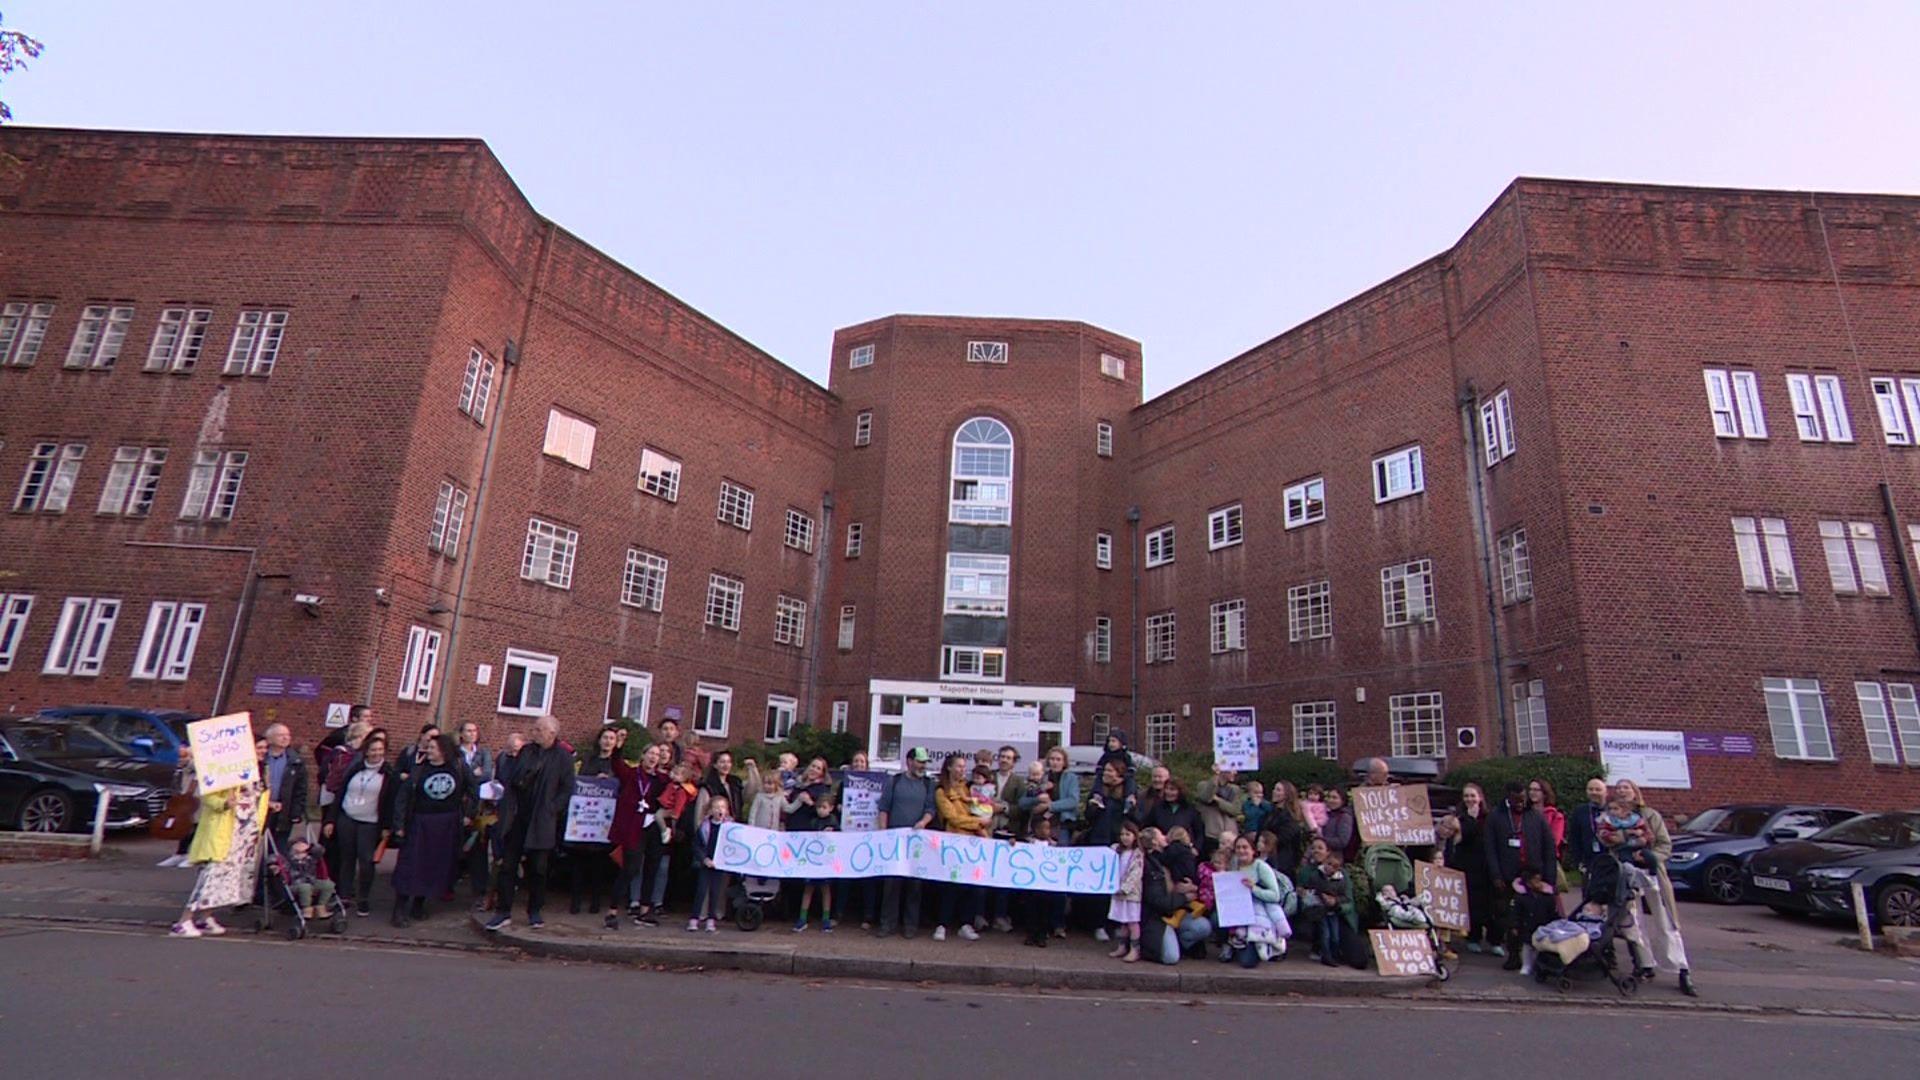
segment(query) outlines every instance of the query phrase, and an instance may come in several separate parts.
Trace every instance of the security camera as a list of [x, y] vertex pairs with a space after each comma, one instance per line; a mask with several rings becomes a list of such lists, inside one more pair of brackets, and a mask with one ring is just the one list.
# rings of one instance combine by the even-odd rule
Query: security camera
[[383, 605], [390, 603], [390, 597], [389, 590], [383, 587], [377, 587], [373, 590], [375, 601]]
[[321, 596], [311, 594], [297, 594], [293, 597], [294, 603], [311, 608], [318, 607], [323, 603]]

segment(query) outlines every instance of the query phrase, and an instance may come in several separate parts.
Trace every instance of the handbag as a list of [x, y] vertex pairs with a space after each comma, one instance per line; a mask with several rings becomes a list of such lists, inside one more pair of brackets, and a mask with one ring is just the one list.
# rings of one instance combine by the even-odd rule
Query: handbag
[[150, 835], [159, 839], [178, 840], [191, 834], [194, 827], [194, 817], [200, 802], [194, 795], [176, 794], [170, 796], [164, 810], [151, 821], [149, 828]]

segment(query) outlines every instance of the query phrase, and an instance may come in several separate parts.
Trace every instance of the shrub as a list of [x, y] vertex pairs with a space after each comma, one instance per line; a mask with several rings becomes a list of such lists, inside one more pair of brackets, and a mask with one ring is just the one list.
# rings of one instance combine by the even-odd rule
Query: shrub
[[1545, 779], [1553, 785], [1559, 804], [1563, 809], [1583, 801], [1585, 784], [1592, 778], [1605, 778], [1601, 764], [1588, 758], [1569, 755], [1530, 755], [1525, 756], [1483, 759], [1462, 765], [1445, 774], [1444, 784], [1457, 788], [1469, 782], [1477, 783], [1486, 793], [1490, 802], [1497, 804], [1502, 801], [1504, 787], [1508, 782], [1526, 783], [1535, 778]]
[[[621, 756], [630, 764], [637, 764], [643, 752], [653, 740], [653, 732], [643, 723], [630, 718], [617, 721], [608, 721], [606, 725], [626, 730], [626, 740], [621, 749]], [[598, 738], [598, 728], [594, 736]]]
[[1352, 781], [1351, 774], [1339, 762], [1325, 759], [1309, 753], [1294, 752], [1263, 758], [1265, 764], [1255, 773], [1241, 775], [1241, 781], [1256, 780], [1261, 782], [1271, 799], [1276, 781], [1284, 779], [1303, 792], [1312, 784], [1318, 783], [1326, 787], [1349, 785]]
[[[1212, 752], [1176, 750], [1166, 755], [1161, 761], [1173, 777], [1181, 781], [1190, 799], [1195, 797], [1199, 785], [1212, 777]], [[1144, 789], [1147, 777], [1138, 777], [1138, 783]]]
[[790, 730], [787, 740], [771, 745], [752, 740], [727, 748], [734, 754], [737, 766], [743, 768], [747, 759], [752, 758], [764, 768], [776, 768], [781, 753], [793, 753], [803, 766], [814, 757], [824, 757], [831, 767], [847, 766], [855, 752], [865, 748], [861, 737], [850, 733], [835, 733], [814, 728], [806, 724], [797, 724]]

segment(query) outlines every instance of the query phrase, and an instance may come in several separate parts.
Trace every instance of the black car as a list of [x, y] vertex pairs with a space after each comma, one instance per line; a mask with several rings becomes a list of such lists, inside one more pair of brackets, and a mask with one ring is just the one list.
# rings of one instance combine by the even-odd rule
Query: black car
[[172, 769], [149, 762], [85, 722], [37, 717], [0, 717], [0, 827], [32, 832], [70, 832], [91, 830], [100, 792], [110, 795], [106, 825], [111, 828], [138, 827], [163, 811], [171, 793]]
[[1857, 882], [1863, 888], [1870, 916], [1882, 926], [1920, 927], [1920, 810], [1860, 816], [1820, 832], [1809, 839], [1769, 847], [1748, 857], [1744, 875], [1745, 895], [1752, 902], [1765, 904], [1777, 912], [1853, 917], [1850, 887]]
[[1672, 856], [1667, 867], [1676, 895], [1697, 897], [1724, 904], [1738, 903], [1744, 889], [1739, 865], [1744, 857], [1772, 844], [1807, 838], [1826, 828], [1860, 815], [1858, 810], [1819, 805], [1743, 804], [1709, 808], [1690, 818], [1683, 829], [1672, 834]]

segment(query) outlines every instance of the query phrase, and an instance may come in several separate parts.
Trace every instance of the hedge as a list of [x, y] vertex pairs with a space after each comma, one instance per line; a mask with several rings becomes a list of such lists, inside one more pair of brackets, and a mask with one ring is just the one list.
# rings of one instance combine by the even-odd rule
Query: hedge
[[[1354, 782], [1351, 775], [1340, 763], [1305, 753], [1294, 752], [1276, 755], [1263, 755], [1264, 765], [1257, 771], [1237, 774], [1241, 784], [1258, 779], [1271, 797], [1275, 780], [1286, 779], [1302, 792], [1311, 784], [1318, 783], [1324, 786], [1346, 786]], [[1191, 751], [1176, 751], [1169, 754], [1163, 762], [1174, 776], [1186, 783], [1190, 794], [1201, 783], [1211, 778], [1213, 758], [1211, 752]]]
[[1469, 782], [1476, 783], [1483, 789], [1491, 803], [1501, 803], [1505, 785], [1510, 782], [1525, 784], [1538, 777], [1553, 784], [1559, 805], [1563, 807], [1576, 805], [1583, 800], [1585, 785], [1591, 779], [1605, 777], [1601, 764], [1587, 758], [1568, 755], [1531, 755], [1525, 756], [1483, 759], [1464, 764], [1448, 772], [1444, 779], [1444, 784], [1457, 788]]

